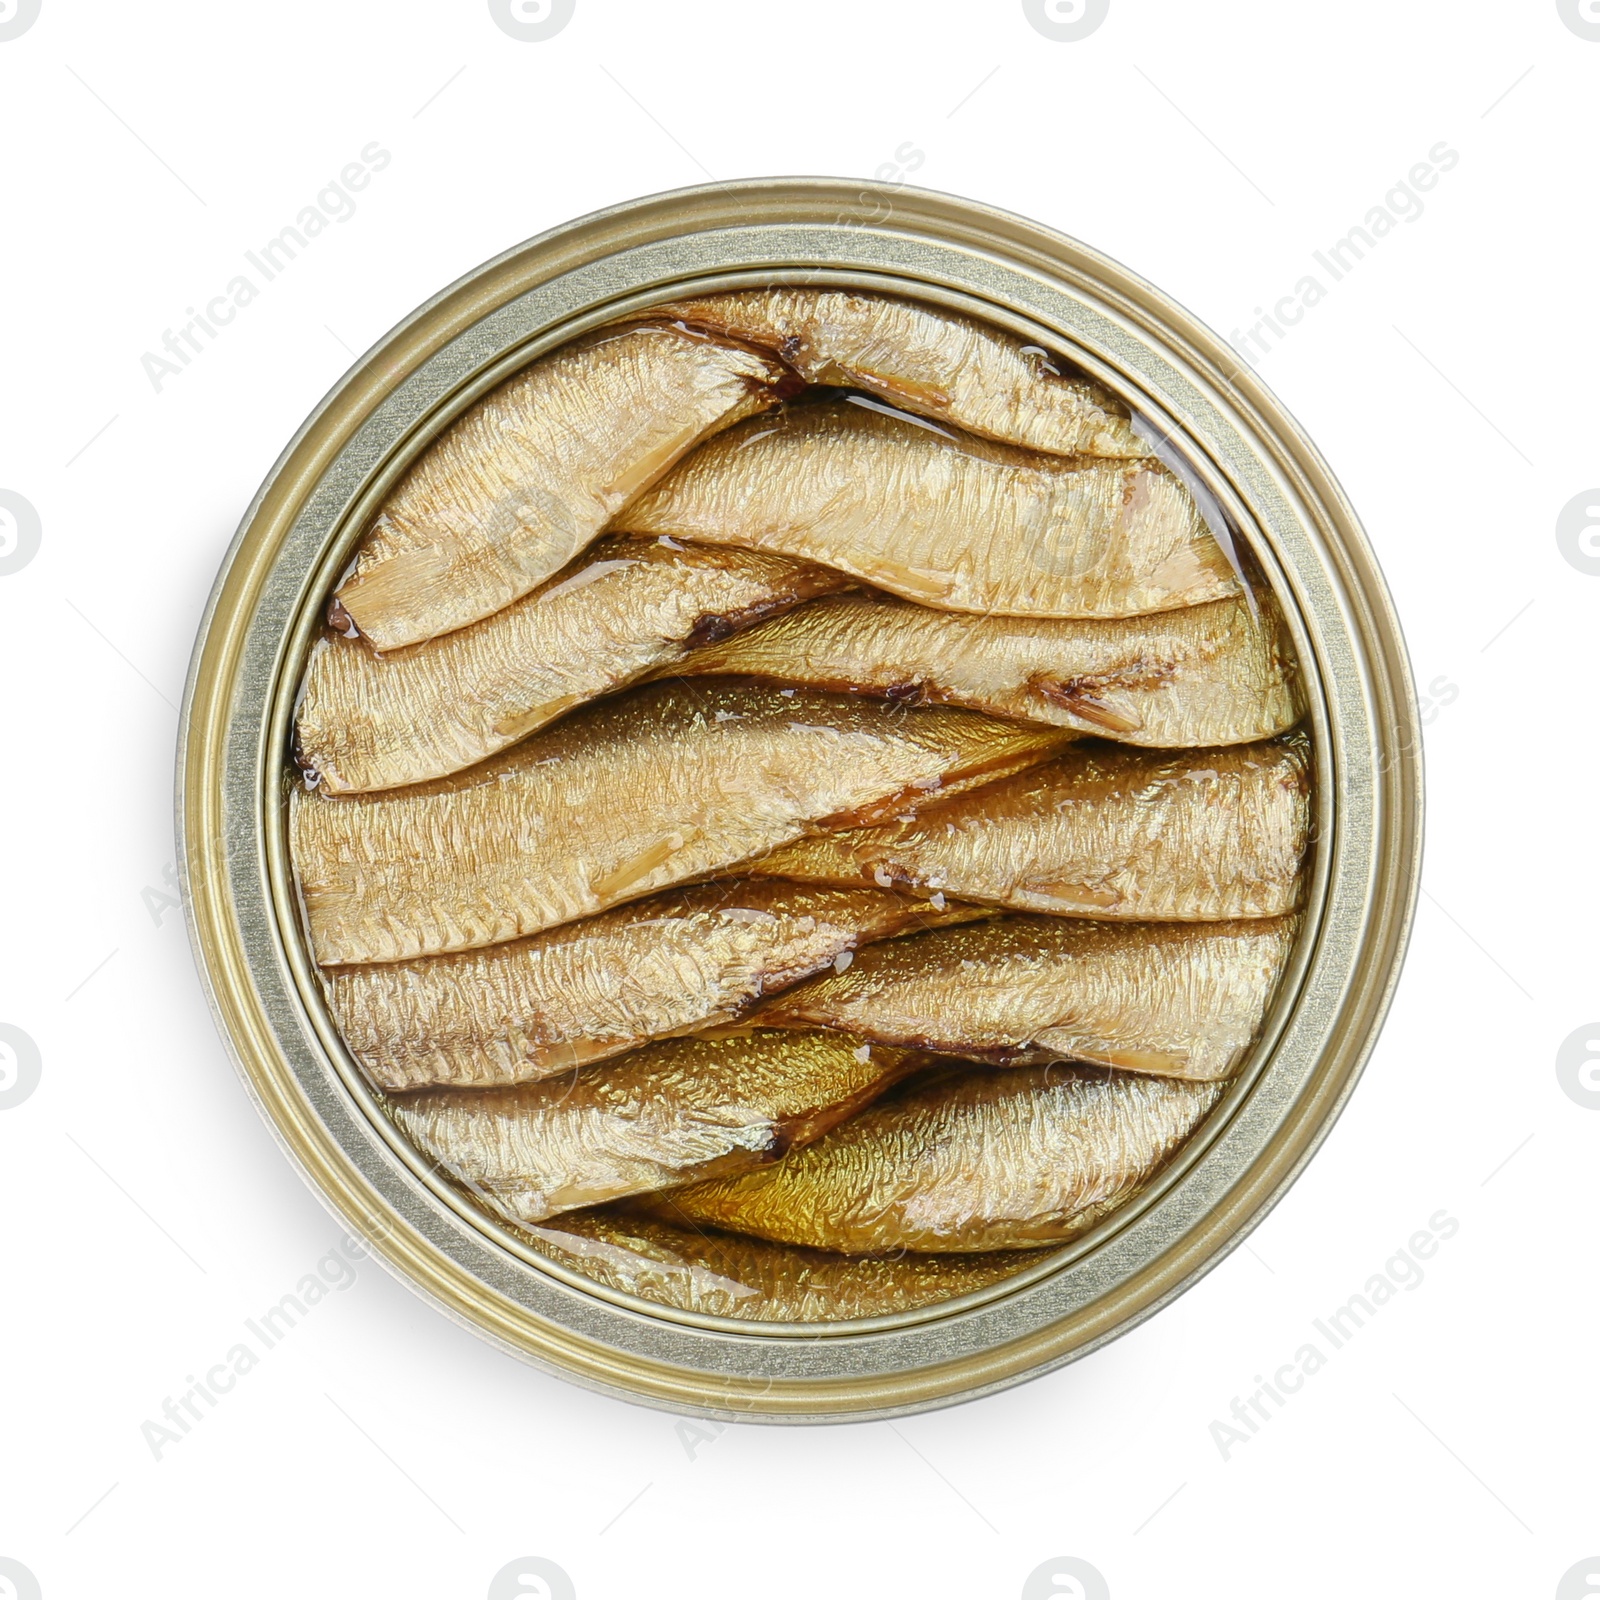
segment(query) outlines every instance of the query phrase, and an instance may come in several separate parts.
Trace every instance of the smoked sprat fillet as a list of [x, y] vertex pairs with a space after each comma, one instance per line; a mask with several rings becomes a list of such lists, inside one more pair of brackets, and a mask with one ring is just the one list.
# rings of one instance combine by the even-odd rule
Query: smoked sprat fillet
[[877, 888], [831, 889], [752, 879], [671, 890], [522, 940], [398, 964], [331, 968], [324, 977], [329, 1002], [346, 1044], [375, 1083], [390, 1092], [431, 1086], [482, 1087], [536, 1081], [661, 1038], [735, 1020], [760, 998], [821, 971], [847, 966], [857, 949], [875, 940], [992, 914], [950, 901], [943, 908]]
[[300, 681], [284, 818], [299, 907], [331, 1022], [398, 1132], [480, 1223], [554, 1274], [762, 1336], [938, 1308], [977, 1291], [1000, 1297], [1061, 1262], [1059, 1247], [1163, 1184], [1260, 1039], [1299, 934], [1315, 792], [1304, 695], [1289, 623], [1209, 501], [1148, 423], [1059, 351], [934, 303], [812, 281], [692, 296], [637, 313], [528, 361], [387, 472]]
[[803, 839], [763, 858], [756, 870], [798, 880], [842, 886], [870, 884], [952, 896], [1018, 910], [1095, 918], [1197, 921], [1280, 916], [1295, 909], [1309, 827], [1310, 785], [1305, 741], [1292, 739], [1194, 752], [1136, 751], [1087, 742], [1036, 768], [926, 808], [911, 821]]
[[622, 1209], [572, 1213], [522, 1229], [542, 1252], [615, 1289], [687, 1311], [768, 1322], [839, 1321], [881, 1316], [915, 1309], [987, 1288], [1030, 1265], [1027, 1256], [1011, 1251], [948, 1255], [904, 1253], [886, 1257], [853, 1257], [698, 1228], [679, 1227]]
[[574, 707], [683, 657], [687, 649], [851, 582], [836, 571], [742, 549], [681, 548], [657, 540], [602, 539], [543, 586], [483, 620], [424, 643], [381, 654], [361, 640], [330, 635], [313, 648], [297, 718], [298, 759], [329, 793], [395, 788], [448, 775], [503, 749]]
[[1185, 486], [1157, 462], [1049, 456], [963, 435], [870, 401], [843, 399], [788, 406], [772, 416], [752, 419], [713, 438], [622, 512], [614, 525], [621, 531], [761, 549], [833, 566], [911, 600], [943, 609], [1035, 617], [1119, 617], [1159, 611], [1234, 595], [1239, 582]]
[[386, 962], [515, 939], [678, 883], [724, 871], [816, 829], [870, 823], [1045, 759], [1072, 737], [1055, 730], [1004, 723], [959, 708], [898, 708], [886, 702], [716, 680], [654, 685], [579, 710], [513, 748], [449, 779], [373, 795], [328, 796], [301, 787], [290, 795], [291, 847], [317, 959], [324, 964]]
[[630, 496], [648, 485], [707, 433], [772, 405], [788, 380], [781, 366], [764, 356], [669, 325], [643, 325], [602, 332], [544, 356], [484, 398], [449, 428], [410, 469], [380, 510], [336, 596], [339, 625], [348, 620], [379, 649], [394, 649], [463, 627], [502, 608], [551, 576], [585, 547]]
[[808, 383], [863, 388], [896, 405], [1004, 442], [1059, 454], [1140, 457], [1150, 452], [1132, 429], [1126, 409], [1044, 349], [958, 313], [889, 296], [832, 289], [778, 287], [734, 292], [677, 302], [655, 309], [655, 313], [771, 350]]
[[1010, 1073], [965, 1072], [921, 1084], [872, 1106], [813, 1145], [762, 1171], [700, 1184], [658, 1198], [651, 1209], [678, 1225], [709, 1225], [812, 1248], [859, 1253], [901, 1250], [942, 1252], [1020, 1249], [1072, 1239], [1141, 1189], [1220, 1097], [1221, 1086], [1037, 1066]]
[[1115, 923], [1056, 917], [1012, 916], [996, 921], [943, 929], [862, 951], [848, 970], [808, 981], [762, 1005], [756, 1018], [764, 1024], [838, 1028], [885, 1042], [1006, 1066], [1071, 1060], [1195, 1081], [1219, 1080], [1231, 1076], [1257, 1032], [1291, 946], [1293, 918], [1205, 924]]
[[1242, 596], [1138, 618], [1107, 620], [1030, 619], [940, 611], [889, 596], [863, 593], [831, 596], [692, 653], [664, 670], [677, 674], [742, 674], [829, 689], [861, 691], [906, 701], [961, 704], [999, 716], [1037, 721], [1142, 746], [1223, 745], [1266, 737], [1290, 728], [1298, 716], [1290, 658], [1275, 609], [1264, 595], [1255, 609]]
[[817, 1138], [926, 1059], [830, 1033], [773, 1032], [733, 1038], [667, 1040], [563, 1078], [513, 1088], [422, 1092], [395, 1101], [392, 1112], [419, 1147], [506, 1218], [531, 1223], [564, 1211], [772, 1162], [793, 1148]]

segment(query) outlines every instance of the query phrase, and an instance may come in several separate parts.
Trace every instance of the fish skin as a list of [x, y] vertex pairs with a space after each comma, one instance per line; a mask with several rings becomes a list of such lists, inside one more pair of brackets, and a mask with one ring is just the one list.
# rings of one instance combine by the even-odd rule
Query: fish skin
[[1112, 617], [1157, 612], [1238, 593], [1238, 581], [1185, 486], [1159, 463], [1045, 455], [962, 435], [868, 401], [832, 399], [791, 406], [720, 432], [621, 512], [616, 530], [763, 549], [840, 568], [878, 587], [934, 608], [1015, 616]]
[[343, 1040], [374, 1083], [390, 1092], [434, 1086], [489, 1087], [537, 1081], [661, 1038], [732, 1022], [763, 996], [851, 959], [859, 946], [906, 932], [993, 915], [983, 908], [952, 904], [937, 912], [924, 902], [878, 888], [837, 890], [760, 879], [731, 881], [668, 891], [519, 941], [397, 964], [326, 969], [323, 985]]
[[688, 1312], [766, 1322], [833, 1322], [883, 1316], [917, 1309], [980, 1290], [1019, 1273], [1051, 1252], [1042, 1250], [1037, 1258], [1019, 1251], [940, 1255], [907, 1253], [890, 1257], [855, 1257], [718, 1232], [686, 1229], [620, 1209], [572, 1213], [522, 1229], [540, 1252], [613, 1289]]
[[808, 383], [862, 388], [891, 403], [1000, 441], [1059, 454], [1143, 458], [1150, 449], [1133, 430], [1125, 407], [1040, 347], [974, 319], [928, 304], [853, 290], [780, 286], [701, 297], [654, 308], [654, 313], [773, 351]]
[[710, 340], [681, 327], [647, 324], [602, 331], [543, 356], [490, 393], [448, 428], [406, 474], [379, 511], [336, 595], [338, 627], [351, 623], [380, 650], [394, 649], [461, 628], [506, 606], [548, 578], [582, 550], [631, 495], [651, 483], [706, 434], [772, 405], [794, 380], [770, 357]]
[[877, 694], [908, 702], [961, 704], [994, 715], [1041, 722], [1141, 746], [1171, 748], [1239, 743], [1282, 733], [1299, 718], [1293, 657], [1274, 603], [1263, 593], [1255, 610], [1241, 597], [1125, 619], [1027, 619], [943, 611], [881, 594], [851, 593], [827, 597], [703, 648], [662, 670], [679, 676], [735, 673], [836, 690]]
[[1292, 943], [1295, 918], [1209, 923], [1118, 923], [1075, 918], [1014, 915], [999, 920], [939, 930], [862, 951], [847, 971], [813, 979], [762, 1004], [753, 1020], [762, 1026], [837, 1027], [867, 1038], [1008, 1067], [1068, 1060], [1192, 1081], [1218, 1081], [1231, 1076], [1256, 1035]]
[[897, 708], [882, 702], [722, 680], [652, 685], [579, 709], [511, 749], [450, 778], [372, 795], [328, 796], [299, 784], [288, 797], [291, 853], [317, 959], [323, 966], [394, 961], [522, 937], [673, 885], [718, 874], [815, 829], [869, 824], [1049, 757], [1072, 737], [1059, 731], [999, 722], [960, 708]]
[[1089, 918], [1203, 921], [1278, 917], [1296, 909], [1310, 820], [1310, 777], [1306, 740], [1293, 736], [1265, 743], [1191, 752], [1139, 751], [1087, 742], [1040, 766], [922, 810], [912, 821], [803, 839], [762, 859], [755, 871], [839, 887], [868, 884], [950, 896], [1009, 909]]
[[414, 1143], [499, 1214], [523, 1226], [566, 1211], [765, 1164], [820, 1136], [926, 1060], [923, 1056], [828, 1033], [765, 1031], [734, 1038], [665, 1040], [559, 1079], [507, 1088], [428, 1090], [393, 1100], [389, 1111]]
[[666, 545], [657, 540], [602, 538], [544, 585], [491, 615], [454, 632], [395, 651], [379, 653], [362, 640], [331, 633], [312, 650], [297, 716], [297, 758], [328, 793], [362, 792], [403, 786], [451, 774], [506, 748], [579, 704], [628, 684], [653, 669], [679, 661], [697, 638], [717, 638], [811, 597], [837, 590], [852, 580], [828, 569], [758, 552]]
[[964, 1072], [913, 1084], [860, 1113], [814, 1144], [763, 1170], [689, 1186], [651, 1202], [651, 1214], [680, 1225], [708, 1225], [796, 1246], [855, 1253], [901, 1250], [955, 1252], [1026, 1249], [1073, 1239], [1140, 1191], [1223, 1093], [1220, 1086], [1050, 1066], [1005, 1073]]

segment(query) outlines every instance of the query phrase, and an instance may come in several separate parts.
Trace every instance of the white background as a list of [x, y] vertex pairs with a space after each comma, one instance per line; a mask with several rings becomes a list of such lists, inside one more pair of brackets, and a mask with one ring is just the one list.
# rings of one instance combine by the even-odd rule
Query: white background
[[[40, 553], [0, 581], [6, 759], [0, 1018], [38, 1044], [40, 1087], [0, 1116], [0, 1554], [31, 1572], [43, 1597], [485, 1596], [496, 1571], [521, 1555], [557, 1562], [579, 1596], [1018, 1596], [1039, 1565], [1066, 1555], [1094, 1564], [1114, 1597], [1557, 1596], [1564, 1572], [1599, 1551], [1594, 1248], [1600, 1113], [1561, 1090], [1557, 1047], [1600, 1010], [1594, 988], [1595, 577], [1561, 557], [1557, 514], [1600, 477], [1594, 111], [1600, 53], [1545, 0], [1284, 5], [1281, 0], [1117, 0], [1092, 38], [1053, 43], [1010, 1], [583, 1], [558, 38], [518, 43], [474, 0], [449, 5], [47, 1], [35, 26], [1, 46], [0, 484], [38, 508]], [[1149, 277], [1226, 335], [1280, 296], [1441, 140], [1461, 154], [1454, 171], [1260, 366], [1321, 446], [1364, 518], [1398, 600], [1424, 695], [1431, 804], [1424, 895], [1400, 997], [1357, 1096], [1306, 1176], [1243, 1248], [1172, 1308], [1102, 1353], [1001, 1397], [888, 1425], [701, 1430], [529, 1371], [441, 1318], [369, 1263], [158, 1462], [140, 1428], [324, 1256], [340, 1231], [276, 1149], [215, 1038], [166, 887], [175, 710], [200, 610], [230, 533], [281, 446], [352, 359], [420, 301], [488, 256], [575, 214], [653, 190], [764, 173], [870, 174], [920, 157], [911, 181], [1009, 207], [1089, 241]], [[140, 362], [372, 140], [393, 154], [349, 219], [330, 228], [158, 394]], [[1417, 1287], [1399, 1295], [1227, 1461], [1209, 1428], [1442, 1208], [1460, 1223]]]

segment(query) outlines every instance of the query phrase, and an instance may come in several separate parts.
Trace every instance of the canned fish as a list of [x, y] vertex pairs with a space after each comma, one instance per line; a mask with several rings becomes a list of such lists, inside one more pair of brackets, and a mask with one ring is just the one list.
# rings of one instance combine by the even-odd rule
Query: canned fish
[[203, 624], [184, 713], [179, 802], [192, 937], [223, 1036], [269, 1120], [324, 1200], [421, 1294], [517, 1356], [595, 1388], [702, 1415], [800, 1421], [895, 1415], [995, 1391], [1080, 1356], [1148, 1316], [1238, 1243], [1300, 1170], [1354, 1086], [1396, 980], [1415, 895], [1422, 809], [1415, 704], [1397, 623], [1356, 519], [1308, 441], [1223, 343], [1126, 270], [1037, 225], [946, 196], [820, 180], [767, 180], [654, 196], [566, 225], [480, 268], [407, 320], [352, 371], [291, 443], [246, 517]]

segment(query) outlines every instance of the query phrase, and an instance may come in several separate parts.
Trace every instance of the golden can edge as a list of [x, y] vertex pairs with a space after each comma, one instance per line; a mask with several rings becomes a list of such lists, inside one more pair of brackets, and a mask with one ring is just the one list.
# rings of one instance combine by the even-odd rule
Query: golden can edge
[[[249, 1090], [285, 1149], [327, 1204], [422, 1296], [502, 1349], [592, 1388], [687, 1413], [751, 1420], [824, 1421], [900, 1415], [990, 1393], [1084, 1355], [1152, 1314], [1241, 1242], [1308, 1161], [1352, 1089], [1382, 1020], [1400, 967], [1417, 890], [1422, 806], [1418, 716], [1399, 624], [1356, 517], [1309, 439], [1226, 345], [1155, 289], [1085, 246], [1014, 216], [940, 194], [823, 178], [714, 184], [634, 201], [561, 226], [480, 267], [414, 313], [356, 364], [291, 441], [247, 513], [206, 608], [179, 728], [178, 818], [191, 940], [217, 1023]], [[742, 1324], [645, 1307], [544, 1263], [448, 1195], [377, 1111], [322, 1012], [295, 911], [281, 828], [283, 751], [298, 670], [330, 582], [347, 560], [370, 504], [421, 447], [506, 370], [621, 312], [694, 289], [809, 278], [910, 292], [1048, 337], [1147, 416], [1189, 441], [1200, 473], [1248, 539], [1283, 603], [1305, 676], [1317, 767], [1317, 845], [1304, 934], [1252, 1060], [1219, 1109], [1151, 1192], [1041, 1268], [961, 1301], [865, 1323], [795, 1327]]]

